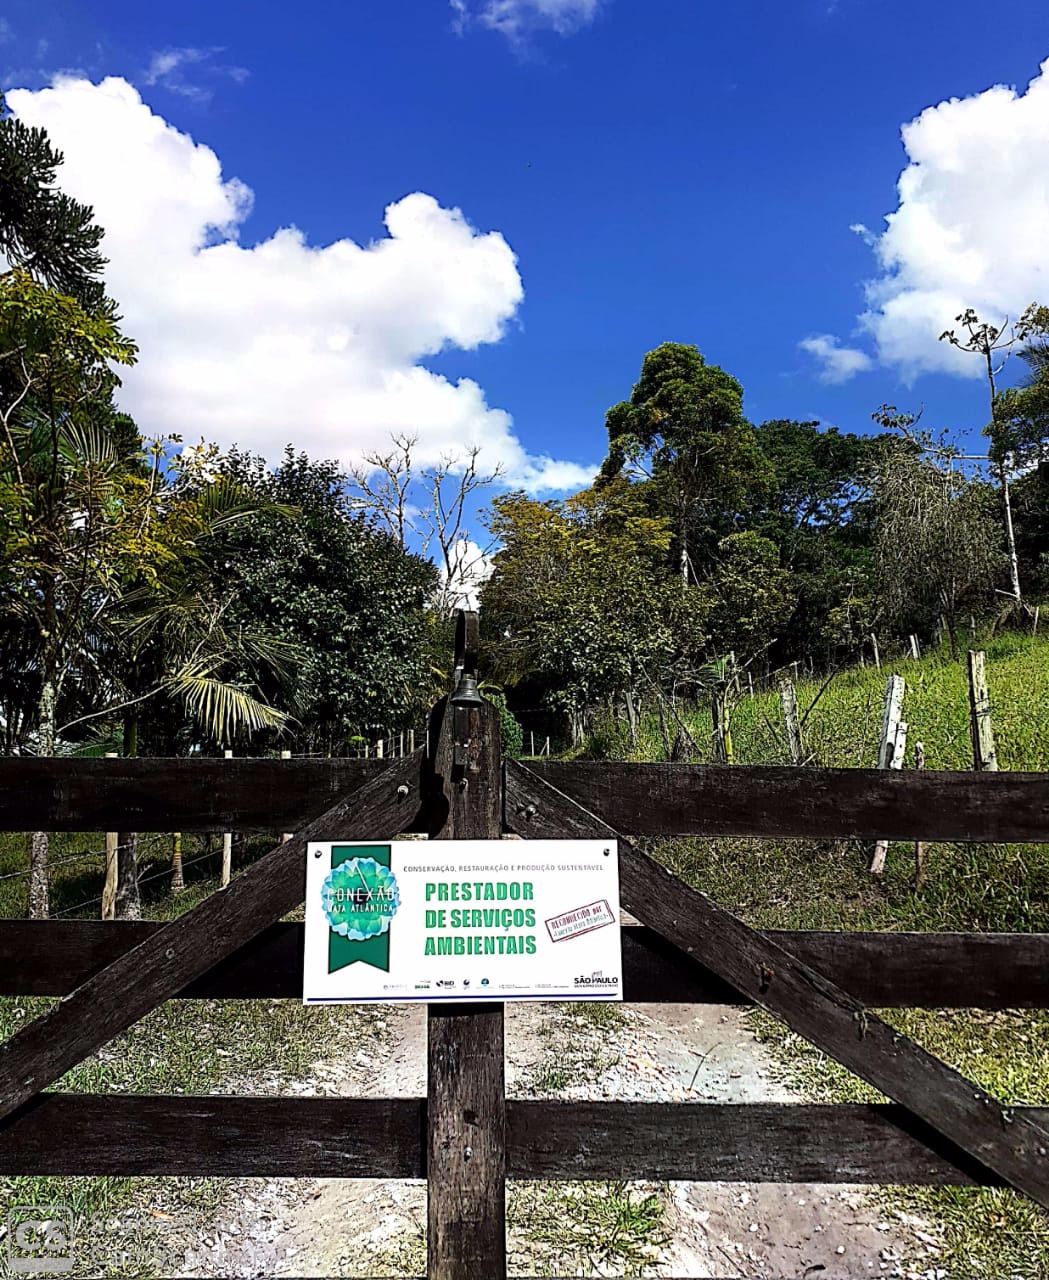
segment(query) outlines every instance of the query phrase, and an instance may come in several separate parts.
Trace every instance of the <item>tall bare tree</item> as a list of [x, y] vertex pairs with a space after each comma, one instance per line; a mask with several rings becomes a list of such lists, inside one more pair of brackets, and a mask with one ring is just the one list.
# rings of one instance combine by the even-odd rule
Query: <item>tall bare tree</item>
[[505, 472], [500, 463], [488, 472], [480, 467], [481, 446], [473, 445], [460, 452], [446, 451], [430, 467], [417, 465], [418, 436], [400, 434], [392, 437], [390, 451], [369, 453], [350, 473], [356, 491], [350, 495], [356, 508], [374, 517], [404, 548], [412, 538], [417, 548], [437, 561], [442, 575], [436, 606], [442, 613], [473, 600], [495, 541], [487, 533], [478, 541], [468, 523], [472, 496], [494, 485]]
[[1015, 463], [1013, 443], [1000, 407], [997, 379], [1016, 343], [1025, 341], [1037, 325], [1038, 308], [1033, 304], [1012, 324], [1007, 317], [999, 327], [981, 319], [971, 307], [955, 318], [962, 331], [954, 329], [947, 330], [939, 336], [961, 351], [979, 356], [984, 361], [989, 397], [990, 419], [985, 431], [991, 442], [989, 456], [997, 471], [1002, 496], [1003, 520], [1010, 579], [1010, 593], [1015, 609], [1021, 609], [1023, 605], [1017, 548], [1014, 530], [1010, 486], [1010, 475]]

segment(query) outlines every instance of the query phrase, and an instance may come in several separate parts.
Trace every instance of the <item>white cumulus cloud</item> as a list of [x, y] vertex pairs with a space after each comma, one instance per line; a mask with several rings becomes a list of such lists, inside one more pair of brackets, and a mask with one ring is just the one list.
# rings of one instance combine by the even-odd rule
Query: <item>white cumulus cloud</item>
[[498, 31], [514, 42], [519, 42], [530, 32], [543, 29], [552, 30], [561, 35], [568, 35], [594, 20], [603, 0], [449, 0], [460, 28], [468, 22], [475, 21], [484, 27]]
[[872, 339], [880, 362], [896, 367], [908, 382], [923, 372], [944, 371], [974, 377], [983, 376], [980, 362], [937, 339], [968, 306], [996, 325], [1016, 316], [1032, 301], [1049, 302], [1049, 60], [1045, 61], [1024, 92], [1000, 85], [966, 98], [953, 98], [928, 108], [901, 130], [909, 162], [898, 180], [899, 207], [885, 218], [885, 230], [875, 237], [860, 223], [852, 228], [873, 247], [882, 274], [865, 285], [867, 306], [859, 325]]
[[448, 348], [472, 349], [500, 339], [524, 296], [515, 256], [499, 232], [480, 233], [462, 213], [416, 191], [386, 208], [386, 236], [364, 246], [348, 239], [314, 247], [296, 227], [283, 227], [254, 245], [241, 244], [237, 235], [252, 206], [252, 192], [242, 181], [224, 176], [217, 154], [153, 113], [130, 83], [113, 77], [99, 83], [69, 78], [40, 91], [14, 90], [9, 105], [27, 124], [43, 126], [66, 158], [59, 179], [64, 190], [93, 206], [106, 234], [107, 284], [141, 350], [139, 365], [127, 372], [120, 402], [144, 431], [239, 444], [275, 460], [287, 443], [350, 466], [365, 453], [386, 449], [394, 432], [418, 436], [418, 462], [431, 463], [450, 450], [481, 444], [484, 466], [503, 465], [508, 481], [536, 491], [582, 486], [593, 469], [529, 454], [515, 436], [509, 414], [488, 404], [481, 386], [467, 378], [453, 382], [427, 369], [420, 361]]
[[832, 335], [820, 334], [807, 337], [799, 342], [799, 347], [813, 356], [820, 365], [819, 377], [821, 381], [830, 384], [844, 383], [860, 372], [870, 369], [874, 365], [871, 357], [862, 350], [841, 346], [838, 339]]

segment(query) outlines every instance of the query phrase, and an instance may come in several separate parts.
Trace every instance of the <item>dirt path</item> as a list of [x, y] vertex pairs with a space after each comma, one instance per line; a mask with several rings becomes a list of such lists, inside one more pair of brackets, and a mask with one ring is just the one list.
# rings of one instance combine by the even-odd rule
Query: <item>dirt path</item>
[[[674, 1183], [667, 1188], [643, 1187], [637, 1192], [661, 1195], [667, 1242], [654, 1246], [641, 1230], [623, 1254], [603, 1252], [585, 1220], [595, 1203], [534, 1185], [511, 1193], [509, 1238], [512, 1274], [623, 1274], [625, 1261], [650, 1276], [739, 1277], [810, 1277], [814, 1280], [852, 1280], [862, 1276], [936, 1278], [934, 1247], [922, 1223], [884, 1212], [873, 1195], [853, 1187], [760, 1184]], [[507, 1007], [507, 1088], [510, 1096], [610, 1100], [710, 1102], [799, 1101], [798, 1095], [776, 1080], [776, 1063], [748, 1029], [743, 1012], [732, 1007], [674, 1005], [589, 1008], [523, 1004]], [[223, 1250], [223, 1266], [216, 1270], [205, 1247], [187, 1258], [187, 1273], [196, 1276], [343, 1276], [420, 1274], [424, 1271], [425, 1184], [417, 1182], [319, 1180], [311, 1183], [280, 1181], [257, 1185], [213, 1231]], [[358, 1050], [352, 1062], [322, 1065], [317, 1075], [325, 1091], [350, 1096], [418, 1096], [425, 1091], [425, 1007], [391, 1008], [382, 1045]]]

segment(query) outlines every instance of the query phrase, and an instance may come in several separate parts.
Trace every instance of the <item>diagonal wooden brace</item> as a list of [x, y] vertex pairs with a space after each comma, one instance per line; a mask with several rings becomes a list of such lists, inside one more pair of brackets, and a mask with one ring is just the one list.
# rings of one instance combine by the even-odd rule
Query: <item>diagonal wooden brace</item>
[[419, 812], [422, 752], [396, 763], [358, 789], [349, 793], [286, 843], [278, 845], [224, 889], [213, 894], [102, 969], [53, 1008], [0, 1045], [0, 1120], [14, 1111], [115, 1036], [304, 901], [306, 845], [309, 841], [348, 839], [387, 839], [411, 826]]
[[828, 1054], [1041, 1205], [1049, 1209], [1049, 1131], [1006, 1106], [883, 1021], [780, 944], [754, 930], [638, 850], [613, 828], [516, 762], [506, 762], [505, 823], [524, 838], [615, 838], [618, 842], [622, 903], [632, 914]]

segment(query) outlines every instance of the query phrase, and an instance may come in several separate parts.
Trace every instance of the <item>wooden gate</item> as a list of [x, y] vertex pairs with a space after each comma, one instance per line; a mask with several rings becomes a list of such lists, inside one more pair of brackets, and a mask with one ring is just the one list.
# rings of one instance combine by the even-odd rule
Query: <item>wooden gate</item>
[[[65, 999], [0, 1046], [0, 1174], [192, 1175], [427, 1178], [429, 1280], [487, 1280], [506, 1275], [505, 1183], [508, 1179], [622, 1179], [1009, 1185], [1049, 1208], [1049, 1108], [1006, 1107], [870, 1012], [883, 1007], [1049, 1008], [1049, 935], [758, 932], [681, 881], [632, 845], [629, 836], [676, 835], [1039, 842], [1049, 840], [1049, 774], [955, 773], [501, 761], [495, 708], [458, 703], [454, 693], [433, 709], [427, 749], [400, 761], [0, 760], [0, 830], [299, 830], [229, 884], [171, 923], [0, 922], [0, 995], [62, 995]], [[47, 1091], [64, 1073], [162, 1002], [171, 998], [300, 997], [303, 925], [278, 922], [303, 901], [306, 843], [318, 840], [382, 840], [412, 830], [443, 838], [613, 838], [618, 841], [623, 906], [644, 925], [623, 931], [624, 997], [629, 1001], [756, 1003], [892, 1099], [881, 1105], [582, 1103], [509, 1100], [505, 1097], [502, 1005], [432, 1005], [429, 1010], [427, 1097], [407, 1100], [87, 1095]], [[476, 671], [476, 615], [460, 615], [456, 676]]]

